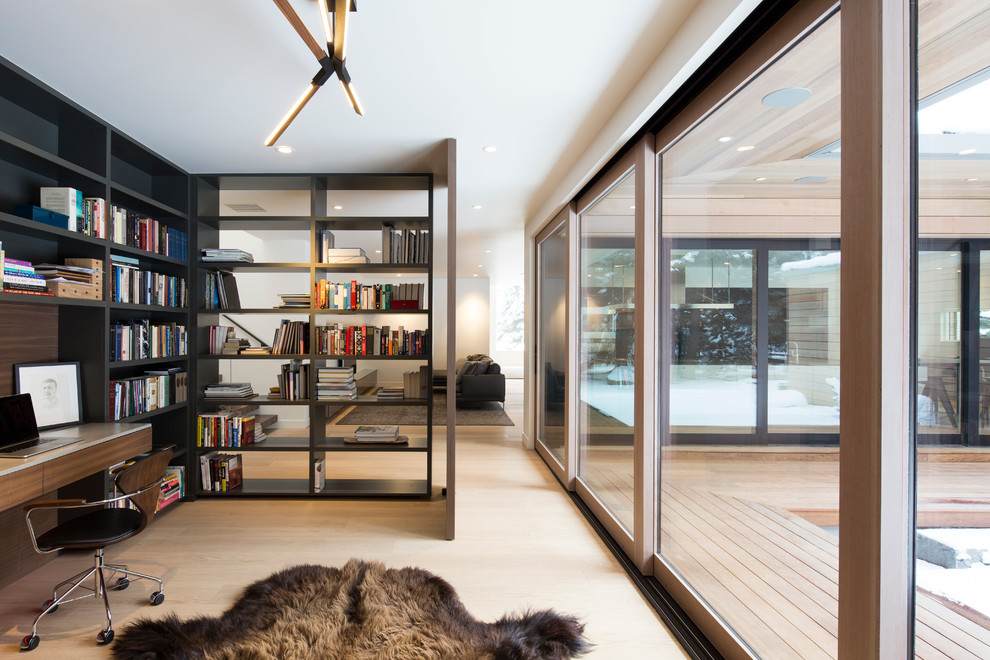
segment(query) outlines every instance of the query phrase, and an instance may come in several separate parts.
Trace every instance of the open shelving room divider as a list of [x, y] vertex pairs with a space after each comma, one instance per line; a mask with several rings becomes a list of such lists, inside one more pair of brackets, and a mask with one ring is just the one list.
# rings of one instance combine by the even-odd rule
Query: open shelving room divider
[[[196, 361], [197, 406], [201, 414], [246, 405], [258, 414], [276, 411], [283, 426], [297, 425], [297, 432], [283, 428], [260, 443], [234, 448], [196, 447], [197, 457], [215, 451], [240, 453], [243, 464], [243, 485], [219, 494], [223, 496], [277, 495], [284, 496], [432, 496], [433, 487], [433, 398], [381, 400], [368, 391], [349, 401], [317, 400], [314, 395], [319, 366], [354, 366], [366, 382], [402, 383], [401, 370], [432, 372], [433, 270], [432, 250], [390, 263], [382, 237], [386, 232], [410, 230], [413, 236], [432, 235], [433, 191], [432, 174], [388, 175], [243, 175], [203, 175], [196, 178], [197, 247], [242, 249], [254, 256], [254, 262], [200, 262], [197, 280], [198, 353]], [[362, 285], [417, 283], [422, 291], [422, 303], [411, 309], [320, 309], [313, 298], [303, 308], [278, 308], [280, 293], [312, 294], [320, 281]], [[427, 423], [421, 435], [411, 436], [405, 444], [353, 444], [351, 427], [328, 426], [333, 411], [341, 406], [425, 406]], [[318, 330], [334, 322], [346, 327], [399, 327], [427, 332], [427, 344], [419, 354], [375, 354], [369, 340], [357, 355], [319, 349]], [[282, 319], [305, 323], [306, 352], [251, 355], [207, 354], [209, 325], [230, 326], [243, 339], [247, 333], [269, 344]], [[309, 365], [304, 399], [269, 399], [266, 391], [277, 379], [273, 369], [289, 361]], [[229, 309], [203, 308], [208, 275], [217, 271], [233, 274], [241, 307]], [[370, 263], [324, 263], [320, 254], [321, 235], [328, 230], [334, 236], [336, 248], [362, 248]], [[220, 381], [251, 382], [255, 395], [249, 399], [203, 399], [203, 388]], [[322, 460], [326, 482], [320, 486], [314, 468]], [[218, 494], [200, 490], [201, 496]]]

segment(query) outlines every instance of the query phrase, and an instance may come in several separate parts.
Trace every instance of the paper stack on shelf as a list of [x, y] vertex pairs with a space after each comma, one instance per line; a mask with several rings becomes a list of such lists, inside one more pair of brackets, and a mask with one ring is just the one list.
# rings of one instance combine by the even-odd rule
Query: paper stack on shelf
[[378, 443], [387, 443], [406, 442], [405, 436], [401, 436], [402, 440], [398, 434], [399, 427], [395, 425], [364, 425], [356, 428], [354, 433], [353, 442]]
[[311, 295], [308, 293], [288, 293], [284, 294], [277, 294], [281, 299], [281, 303], [275, 308], [294, 308], [309, 309], [311, 302]]
[[237, 262], [254, 263], [253, 255], [243, 250], [228, 248], [221, 249], [207, 248], [201, 249], [201, 262]]
[[208, 399], [223, 398], [248, 398], [254, 395], [251, 383], [214, 383], [206, 386], [204, 390], [204, 397]]
[[360, 263], [361, 264], [369, 263], [370, 259], [366, 255], [365, 251], [361, 248], [328, 248], [323, 251], [322, 263], [335, 264]]

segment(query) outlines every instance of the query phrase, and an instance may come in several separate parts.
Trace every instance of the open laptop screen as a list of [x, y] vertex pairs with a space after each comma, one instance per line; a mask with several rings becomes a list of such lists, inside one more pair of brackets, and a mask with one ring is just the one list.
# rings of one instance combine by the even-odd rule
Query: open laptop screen
[[0, 448], [12, 444], [37, 438], [39, 434], [30, 393], [0, 397]]

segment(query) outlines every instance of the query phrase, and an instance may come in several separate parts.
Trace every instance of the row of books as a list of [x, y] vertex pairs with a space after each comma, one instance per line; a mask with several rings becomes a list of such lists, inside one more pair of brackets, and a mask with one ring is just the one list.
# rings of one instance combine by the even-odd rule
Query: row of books
[[290, 321], [282, 318], [279, 326], [274, 333], [271, 354], [304, 354], [308, 352], [309, 342], [309, 333], [310, 323], [302, 321]]
[[230, 248], [202, 248], [200, 258], [202, 262], [230, 262], [253, 263], [254, 259], [252, 254], [243, 250]]
[[197, 447], [243, 447], [256, 443], [256, 420], [253, 414], [244, 414], [233, 411], [225, 411], [214, 413], [204, 413], [197, 416], [197, 435], [196, 439]]
[[351, 310], [424, 309], [425, 283], [385, 284], [363, 285], [354, 280], [349, 283], [332, 283], [327, 280], [321, 280], [315, 284], [315, 308], [320, 309]]
[[352, 367], [317, 367], [317, 374], [315, 398], [319, 400], [333, 401], [346, 400], [352, 400], [357, 398], [357, 387], [354, 378], [354, 371]]
[[111, 205], [109, 219], [110, 239], [115, 243], [182, 260], [188, 259], [188, 236], [186, 232], [169, 226], [163, 222], [139, 214], [123, 207]]
[[188, 373], [177, 367], [160, 371], [147, 371], [146, 375], [109, 381], [109, 411], [111, 420], [118, 420], [187, 401]]
[[142, 320], [119, 321], [112, 324], [110, 328], [110, 360], [115, 362], [133, 360], [183, 356], [188, 353], [188, 333], [185, 325], [172, 322], [154, 322], [146, 319]]
[[67, 230], [73, 231], [99, 238], [107, 238], [107, 202], [101, 198], [84, 198], [82, 191], [69, 187], [41, 187], [40, 192], [40, 207], [67, 216]]
[[204, 307], [208, 309], [240, 309], [240, 302], [235, 277], [230, 271], [219, 271], [205, 273], [203, 296]]
[[200, 460], [202, 487], [203, 491], [227, 492], [236, 488], [242, 484], [242, 466], [240, 454], [231, 454], [215, 452], [201, 455]]
[[276, 375], [278, 386], [271, 388], [268, 399], [294, 400], [304, 400], [309, 398], [310, 394], [309, 376], [311, 367], [309, 363], [300, 363], [294, 361], [280, 366], [280, 373]]
[[140, 270], [138, 259], [111, 254], [110, 287], [111, 302], [131, 303], [179, 308], [187, 306], [187, 284], [184, 278], [146, 270]]
[[429, 264], [431, 248], [430, 230], [426, 229], [397, 229], [384, 224], [382, 231], [382, 249], [383, 263], [403, 264]]
[[166, 477], [161, 486], [161, 493], [157, 507], [157, 511], [161, 511], [180, 499], [185, 496], [186, 487], [185, 470], [184, 466], [168, 466], [166, 469]]
[[429, 352], [428, 330], [405, 330], [402, 325], [394, 329], [389, 326], [378, 327], [369, 325], [345, 326], [339, 322], [316, 328], [316, 350], [319, 355], [343, 355], [356, 356], [360, 355], [411, 356], [425, 355]]
[[403, 397], [407, 399], [426, 399], [432, 386], [432, 381], [430, 369], [429, 365], [422, 365], [418, 371], [409, 371], [403, 373]]
[[235, 336], [235, 331], [233, 326], [218, 325], [210, 325], [208, 328], [208, 336], [207, 353], [212, 355], [231, 354], [235, 355], [239, 353], [242, 347], [247, 346], [247, 340]]

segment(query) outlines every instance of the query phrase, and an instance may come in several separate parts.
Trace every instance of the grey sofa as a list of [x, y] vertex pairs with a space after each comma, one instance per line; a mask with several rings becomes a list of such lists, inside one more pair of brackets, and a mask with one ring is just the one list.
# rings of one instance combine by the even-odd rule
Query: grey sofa
[[505, 377], [501, 370], [500, 365], [492, 360], [488, 355], [474, 354], [469, 356], [464, 360], [458, 360], [456, 380], [456, 401], [458, 405], [493, 401], [497, 401], [504, 406], [505, 398]]

